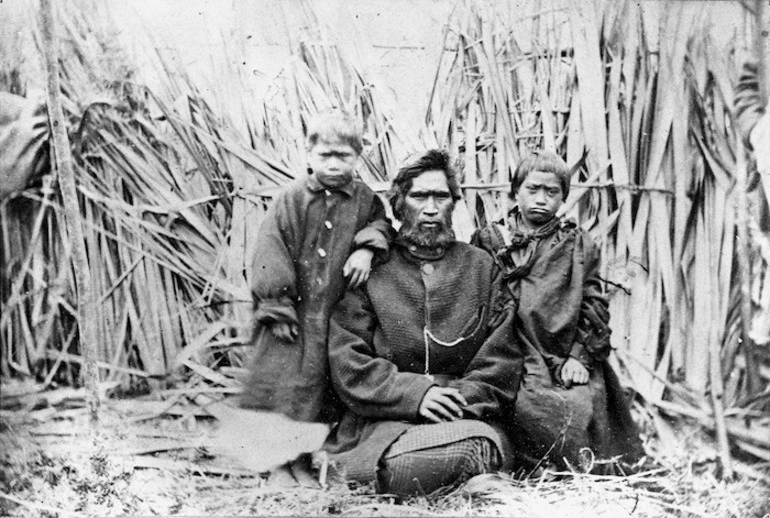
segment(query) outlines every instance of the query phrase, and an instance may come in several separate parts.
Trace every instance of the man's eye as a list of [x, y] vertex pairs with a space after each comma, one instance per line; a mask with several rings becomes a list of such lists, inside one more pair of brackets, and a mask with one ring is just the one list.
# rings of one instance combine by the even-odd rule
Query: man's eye
[[551, 196], [555, 196], [558, 194], [559, 190], [557, 189], [550, 189], [549, 188], [548, 193]]
[[435, 198], [442, 201], [446, 200], [450, 198], [450, 194], [448, 193], [437, 193], [436, 195], [435, 193]]
[[427, 195], [423, 193], [414, 193], [409, 195], [411, 197], [418, 200], [423, 200], [427, 198]]

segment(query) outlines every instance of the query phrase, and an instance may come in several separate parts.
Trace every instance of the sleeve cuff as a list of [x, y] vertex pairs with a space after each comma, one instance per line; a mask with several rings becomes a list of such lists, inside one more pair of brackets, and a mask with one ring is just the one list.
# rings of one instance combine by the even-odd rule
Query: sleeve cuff
[[365, 247], [377, 251], [387, 251], [389, 247], [387, 240], [379, 230], [369, 227], [367, 227], [359, 231], [354, 237], [353, 245], [354, 249]]
[[267, 299], [258, 301], [254, 317], [259, 323], [268, 324], [275, 322], [279, 322], [293, 324], [298, 324], [298, 319], [296, 311], [292, 302], [288, 297], [284, 297], [277, 299]]
[[578, 342], [575, 342], [572, 347], [570, 351], [569, 356], [581, 362], [588, 370], [592, 370], [594, 366], [595, 360], [588, 352], [582, 343]]
[[417, 379], [413, 379], [413, 387], [405, 393], [404, 403], [407, 408], [414, 409], [409, 411], [413, 414], [413, 419], [419, 419], [419, 409], [422, 401], [425, 395], [430, 388], [438, 384], [424, 375], [416, 374]]

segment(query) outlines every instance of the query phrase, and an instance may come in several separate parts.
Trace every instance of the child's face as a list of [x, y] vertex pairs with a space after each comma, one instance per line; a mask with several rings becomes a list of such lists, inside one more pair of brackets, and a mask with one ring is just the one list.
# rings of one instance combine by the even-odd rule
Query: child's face
[[351, 145], [338, 140], [329, 141], [319, 140], [309, 151], [308, 161], [311, 168], [321, 184], [328, 189], [338, 189], [352, 180], [355, 167], [359, 155]]
[[537, 228], [547, 223], [553, 218], [563, 202], [562, 188], [556, 174], [548, 172], [532, 171], [527, 176], [516, 193], [516, 200], [525, 223], [532, 228]]

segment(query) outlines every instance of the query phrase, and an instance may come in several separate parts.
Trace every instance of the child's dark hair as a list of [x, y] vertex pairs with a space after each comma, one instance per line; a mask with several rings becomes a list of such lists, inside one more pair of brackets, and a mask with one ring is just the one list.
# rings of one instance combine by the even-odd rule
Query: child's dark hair
[[361, 124], [356, 118], [344, 111], [339, 109], [334, 109], [321, 112], [312, 118], [309, 123], [307, 129], [307, 137], [308, 147], [311, 148], [317, 144], [320, 140], [326, 141], [335, 139], [343, 142], [351, 146], [357, 154], [361, 154], [363, 148]]
[[519, 163], [512, 178], [510, 196], [515, 196], [518, 190], [527, 177], [531, 172], [536, 171], [555, 174], [561, 186], [563, 200], [566, 200], [570, 190], [571, 173], [570, 169], [561, 157], [554, 153], [549, 151], [538, 151], [523, 158]]
[[402, 217], [405, 196], [411, 188], [415, 178], [427, 171], [440, 170], [445, 173], [448, 185], [453, 201], [461, 199], [461, 193], [456, 169], [452, 165], [449, 155], [445, 150], [431, 149], [413, 159], [408, 160], [406, 164], [401, 168], [393, 181], [388, 197], [394, 215], [399, 221]]

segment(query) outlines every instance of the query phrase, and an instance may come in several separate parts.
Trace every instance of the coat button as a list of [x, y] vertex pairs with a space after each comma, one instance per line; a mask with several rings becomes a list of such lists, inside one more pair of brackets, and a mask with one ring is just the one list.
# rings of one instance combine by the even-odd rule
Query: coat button
[[415, 245], [411, 245], [409, 248], [410, 251], [412, 252], [416, 252], [417, 250], [417, 246]]
[[422, 266], [422, 270], [424, 274], [429, 275], [433, 273], [435, 269], [433, 265], [429, 263], [427, 263]]
[[323, 258], [324, 256], [325, 258], [327, 254], [326, 252], [323, 248], [319, 248], [318, 251], [317, 250], [319, 256]]
[[328, 220], [327, 219], [324, 223], [327, 229], [332, 229], [332, 223]]

